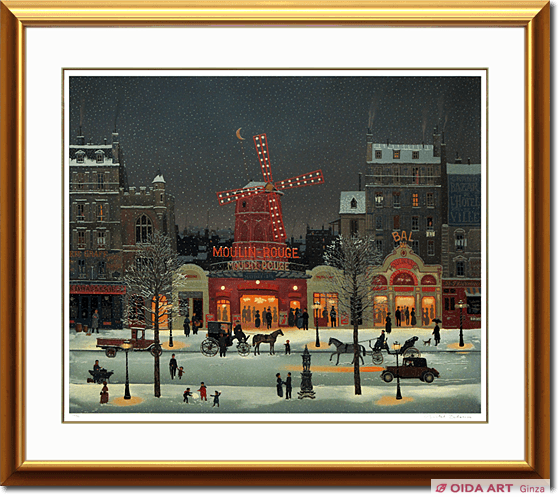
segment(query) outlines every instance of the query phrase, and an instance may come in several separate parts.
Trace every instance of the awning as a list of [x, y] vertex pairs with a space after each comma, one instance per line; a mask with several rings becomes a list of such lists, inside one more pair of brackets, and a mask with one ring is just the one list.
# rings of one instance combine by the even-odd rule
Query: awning
[[471, 297], [481, 297], [481, 288], [466, 288], [465, 290], [466, 296]]

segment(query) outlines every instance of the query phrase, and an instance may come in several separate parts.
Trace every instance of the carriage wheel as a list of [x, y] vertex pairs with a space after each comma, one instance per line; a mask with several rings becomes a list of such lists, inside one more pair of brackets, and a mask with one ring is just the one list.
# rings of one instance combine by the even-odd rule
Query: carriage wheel
[[372, 360], [373, 364], [379, 365], [382, 364], [383, 360], [383, 356], [381, 351], [373, 351], [372, 356]]
[[237, 348], [239, 355], [243, 356], [244, 357], [248, 356], [250, 353], [250, 347], [247, 343], [243, 342], [240, 342], [237, 347]]
[[406, 349], [403, 354], [403, 357], [421, 357], [421, 353], [420, 352], [417, 348], [413, 347], [409, 347], [411, 348]]
[[112, 358], [116, 357], [117, 350], [115, 349], [117, 348], [107, 348], [106, 350], [105, 348], [105, 353], [108, 358]]
[[207, 338], [203, 340], [200, 346], [200, 351], [201, 349], [202, 354], [208, 357], [212, 357], [216, 355], [219, 350], [219, 345], [217, 341], [212, 338]]
[[155, 344], [150, 347], [149, 351], [154, 358], [157, 355], [161, 356], [162, 352], [162, 349], [160, 345], [155, 345]]

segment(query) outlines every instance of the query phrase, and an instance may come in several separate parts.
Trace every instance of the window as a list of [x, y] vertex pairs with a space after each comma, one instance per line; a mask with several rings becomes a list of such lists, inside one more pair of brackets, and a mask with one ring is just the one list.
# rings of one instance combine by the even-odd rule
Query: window
[[427, 243], [427, 252], [429, 256], [434, 256], [435, 254], [435, 244], [433, 240], [429, 240]]
[[433, 176], [434, 178], [434, 170], [432, 166], [427, 166], [426, 169], [427, 183], [431, 183], [430, 184], [434, 183]]
[[417, 240], [412, 240], [411, 243], [412, 250], [415, 254], [419, 255], [419, 241]]
[[426, 195], [426, 199], [427, 207], [432, 208], [434, 207], [434, 194], [432, 193], [427, 193]]
[[434, 237], [435, 235], [435, 231], [434, 226], [433, 217], [427, 217], [426, 220], [426, 226], [427, 228], [426, 233], [427, 237]]
[[463, 251], [465, 246], [465, 238], [464, 234], [460, 233], [456, 235], [455, 241], [456, 251]]
[[458, 277], [462, 277], [465, 276], [465, 265], [463, 261], [457, 261], [456, 264], [456, 274]]
[[413, 167], [412, 170], [412, 184], [419, 184], [419, 167]]
[[382, 182], [382, 167], [376, 167], [374, 171], [375, 174], [375, 178], [374, 183], [378, 185], [380, 185]]
[[358, 225], [358, 220], [354, 219], [350, 220], [350, 231], [352, 235], [356, 235], [357, 234], [359, 230]]
[[399, 208], [401, 207], [400, 202], [400, 193], [398, 192], [394, 192], [393, 195], [393, 207], [395, 208]]
[[411, 230], [414, 231], [419, 231], [419, 216], [412, 216], [412, 221]]
[[455, 310], [455, 298], [451, 297], [451, 298], [446, 297], [448, 298], [445, 298], [445, 310]]
[[97, 189], [100, 190], [104, 190], [104, 173], [98, 173], [97, 176]]
[[400, 172], [400, 167], [395, 167], [393, 170], [394, 180], [394, 184], [400, 185], [399, 184], [401, 183]]
[[412, 151], [412, 159], [419, 159], [419, 151]]
[[382, 253], [383, 249], [383, 241], [378, 239], [373, 242], [375, 242], [376, 250], [380, 253]]
[[419, 194], [415, 193], [413, 193], [412, 196], [412, 206], [415, 207], [419, 207]]
[[355, 198], [352, 198], [351, 202], [350, 204], [352, 209], [358, 208], [357, 207], [357, 202]]
[[151, 237], [152, 233], [152, 229], [153, 229], [151, 221], [146, 215], [142, 215], [136, 222], [136, 243], [141, 243], [148, 242]]
[[100, 261], [99, 263], [98, 261], [98, 277], [101, 278], [105, 278], [106, 274], [106, 265], [104, 261]]
[[382, 159], [382, 150], [375, 150], [375, 159]]
[[76, 159], [77, 163], [84, 163], [85, 156], [85, 152], [81, 151], [78, 151], [76, 154]]
[[103, 163], [104, 161], [104, 153], [101, 151], [96, 151], [96, 162], [99, 163]]
[[85, 205], [83, 204], [77, 204], [76, 209], [76, 220], [79, 221], [85, 221]]
[[164, 195], [162, 194], [160, 194], [160, 202], [163, 203], [164, 201]]
[[85, 174], [82, 172], [80, 172], [76, 174], [76, 190], [82, 190], [84, 189], [85, 179]]
[[393, 150], [393, 158], [396, 159], [400, 159], [400, 150]]
[[85, 231], [80, 230], [80, 231], [77, 232], [77, 238], [78, 248], [83, 249], [85, 249], [86, 243]]
[[106, 244], [106, 235], [105, 231], [98, 231], [97, 236], [97, 243], [99, 248], [105, 248]]
[[378, 216], [377, 214], [376, 219], [376, 230], [382, 230], [382, 216]]
[[98, 222], [102, 222], [107, 220], [107, 211], [106, 204], [101, 203], [97, 203], [97, 220]]
[[395, 230], [399, 230], [400, 228], [400, 217], [399, 215], [395, 215], [393, 218], [393, 229]]
[[85, 269], [85, 260], [81, 259], [79, 259], [78, 262], [78, 274], [79, 278], [85, 278], [86, 274]]
[[384, 203], [384, 200], [382, 192], [379, 192], [375, 193], [375, 206], [378, 207], [383, 207]]

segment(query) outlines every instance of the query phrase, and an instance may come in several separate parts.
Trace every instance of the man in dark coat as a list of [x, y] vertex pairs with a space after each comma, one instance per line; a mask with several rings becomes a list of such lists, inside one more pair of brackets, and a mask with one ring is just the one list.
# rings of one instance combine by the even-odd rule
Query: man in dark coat
[[281, 380], [281, 376], [280, 373], [278, 373], [276, 374], [277, 382], [276, 388], [277, 390], [277, 394], [279, 398], [283, 397], [283, 387], [282, 387], [284, 382]]
[[196, 314], [193, 314], [192, 319], [192, 330], [194, 335], [196, 335], [198, 333], [199, 325], [198, 318]]
[[439, 322], [435, 322], [435, 326], [433, 331], [432, 333], [434, 336], [435, 346], [437, 346], [440, 342], [440, 329], [438, 323]]
[[289, 371], [287, 374], [286, 382], [285, 380], [286, 399], [291, 399], [292, 395], [292, 383], [291, 374]]
[[269, 306], [265, 314], [266, 316], [267, 329], [271, 329], [272, 323], [272, 315], [270, 307]]
[[226, 357], [227, 345], [228, 340], [226, 335], [222, 333], [219, 338], [218, 340], [220, 351], [220, 357]]
[[190, 333], [190, 321], [188, 317], [189, 316], [185, 316], [183, 325], [184, 329], [184, 333], [186, 337], [189, 337]]
[[389, 334], [391, 333], [392, 323], [390, 315], [390, 313], [389, 311], [386, 315], [385, 330], [387, 334]]
[[169, 366], [171, 378], [173, 380], [176, 375], [176, 374], [178, 366], [177, 361], [175, 358], [175, 354], [172, 354], [172, 356], [169, 362]]
[[332, 327], [336, 327], [337, 319], [337, 314], [335, 309], [333, 305], [332, 308], [330, 312], [331, 326]]
[[401, 326], [401, 314], [400, 307], [397, 307], [397, 309], [395, 313], [396, 323], [396, 327]]
[[309, 315], [307, 310], [305, 307], [303, 314], [302, 313], [303, 323], [303, 330], [308, 330], [309, 322]]

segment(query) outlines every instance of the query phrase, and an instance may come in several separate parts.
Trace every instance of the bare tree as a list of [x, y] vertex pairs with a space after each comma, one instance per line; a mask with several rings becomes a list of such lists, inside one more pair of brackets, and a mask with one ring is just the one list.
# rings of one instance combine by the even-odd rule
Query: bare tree
[[176, 272], [180, 266], [177, 253], [173, 249], [170, 237], [156, 230], [145, 242], [138, 244], [133, 263], [126, 269], [124, 280], [127, 287], [126, 296], [126, 305], [124, 310], [127, 324], [136, 321], [143, 321], [147, 324], [153, 319], [153, 325], [155, 346], [153, 351], [154, 359], [154, 397], [161, 397], [160, 380], [160, 358], [161, 350], [159, 335], [160, 325], [165, 318], [169, 319], [177, 311], [178, 307], [174, 301], [173, 290], [177, 276]]
[[348, 237], [340, 235], [327, 249], [324, 256], [326, 264], [337, 269], [329, 280], [332, 291], [338, 291], [339, 295], [338, 301], [340, 306], [339, 310], [344, 310], [350, 313], [350, 318], [353, 326], [354, 368], [354, 383], [356, 395], [361, 395], [361, 390], [359, 358], [358, 327], [361, 321], [373, 313], [374, 308], [375, 274], [374, 267], [380, 265], [382, 261], [382, 253], [377, 251], [373, 237], [354, 235]]

